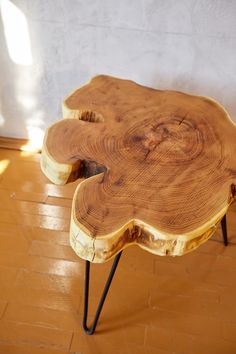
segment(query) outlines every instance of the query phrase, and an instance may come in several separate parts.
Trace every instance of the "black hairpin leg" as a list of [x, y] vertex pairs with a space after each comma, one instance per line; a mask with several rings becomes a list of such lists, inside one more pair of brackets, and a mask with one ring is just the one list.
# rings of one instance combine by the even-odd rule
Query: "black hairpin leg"
[[228, 244], [227, 229], [227, 225], [226, 214], [225, 214], [221, 221], [221, 226], [223, 235], [224, 245], [227, 246]]
[[84, 307], [83, 324], [83, 328], [85, 332], [89, 335], [91, 335], [94, 333], [102, 308], [108, 292], [111, 283], [119, 261], [122, 251], [115, 257], [115, 258], [109, 275], [104, 288], [94, 319], [92, 325], [89, 327], [87, 327], [88, 304], [89, 288], [90, 266], [90, 262], [86, 260], [85, 276], [85, 280], [84, 299]]

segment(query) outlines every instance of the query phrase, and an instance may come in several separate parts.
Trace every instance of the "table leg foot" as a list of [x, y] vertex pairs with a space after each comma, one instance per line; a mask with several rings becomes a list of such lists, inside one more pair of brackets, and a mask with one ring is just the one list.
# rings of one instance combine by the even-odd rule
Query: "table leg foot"
[[92, 335], [95, 331], [98, 320], [104, 303], [110, 286], [120, 258], [122, 251], [118, 254], [117, 254], [115, 258], [109, 275], [104, 288], [100, 301], [97, 308], [93, 322], [89, 328], [87, 325], [88, 305], [89, 289], [90, 267], [90, 262], [86, 260], [85, 275], [85, 279], [84, 300], [84, 305], [83, 324], [83, 328], [85, 332], [89, 335]]

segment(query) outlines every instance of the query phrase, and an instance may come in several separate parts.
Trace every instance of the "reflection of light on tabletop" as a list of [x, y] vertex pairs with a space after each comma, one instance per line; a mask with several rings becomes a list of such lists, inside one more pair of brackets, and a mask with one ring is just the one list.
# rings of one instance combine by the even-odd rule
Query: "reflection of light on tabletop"
[[10, 163], [10, 160], [6, 159], [2, 160], [0, 162], [0, 175], [5, 171]]
[[4, 27], [4, 31], [8, 50], [9, 55], [12, 61], [17, 64], [24, 65], [32, 65], [32, 56], [30, 42], [28, 27], [27, 21], [25, 16], [22, 11], [9, 0], [0, 0], [0, 4], [2, 19]]

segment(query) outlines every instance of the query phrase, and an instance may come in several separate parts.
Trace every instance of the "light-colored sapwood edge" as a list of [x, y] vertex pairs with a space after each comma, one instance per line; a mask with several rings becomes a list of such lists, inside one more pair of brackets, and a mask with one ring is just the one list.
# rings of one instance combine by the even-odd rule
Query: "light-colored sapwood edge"
[[[206, 223], [200, 227], [190, 232], [183, 234], [170, 234], [162, 232], [147, 224], [139, 220], [132, 219], [121, 228], [109, 234], [101, 236], [91, 237], [89, 231], [77, 220], [74, 206], [81, 184], [86, 182], [86, 179], [78, 185], [73, 198], [71, 219], [70, 232], [70, 243], [76, 254], [82, 258], [95, 263], [102, 263], [109, 260], [122, 250], [132, 245], [137, 245], [146, 250], [154, 254], [161, 256], [181, 256], [193, 250], [206, 241], [215, 233], [218, 224], [226, 213], [230, 204], [234, 201], [234, 197], [230, 193], [228, 204], [219, 213], [215, 215]], [[58, 185], [64, 185], [73, 176], [74, 170], [77, 174], [80, 166], [79, 160], [75, 165], [57, 163], [50, 155], [44, 145], [42, 150], [41, 167], [46, 176], [54, 183]]]
[[[72, 164], [63, 164], [59, 163], [50, 155], [46, 146], [46, 144], [43, 144], [41, 158], [40, 162], [43, 173], [47, 176], [50, 181], [58, 185], [64, 185], [71, 179], [69, 178], [73, 179], [73, 175], [75, 172], [76, 174], [79, 169], [80, 165], [80, 161], [77, 161], [74, 165]], [[45, 134], [44, 141], [46, 141], [48, 133], [48, 129]]]
[[[74, 90], [69, 94], [65, 97], [62, 103], [62, 114], [63, 118], [81, 119], [81, 117], [83, 113], [84, 112], [79, 109], [71, 109], [66, 102], [67, 102], [67, 99], [78, 91], [78, 88], [77, 88]], [[86, 86], [92, 82], [93, 78], [91, 78], [88, 82], [81, 86], [80, 85], [80, 89]]]
[[70, 243], [77, 255], [86, 260], [96, 263], [102, 263], [108, 261], [122, 250], [132, 245], [137, 245], [148, 252], [161, 256], [181, 256], [190, 252], [197, 248], [214, 234], [219, 223], [223, 217], [227, 212], [228, 208], [235, 198], [231, 193], [229, 197], [229, 203], [220, 212], [215, 215], [206, 223], [200, 227], [190, 232], [183, 234], [169, 234], [161, 231], [142, 221], [137, 219], [133, 219], [126, 223], [119, 229], [109, 234], [101, 236], [91, 237], [89, 231], [77, 220], [74, 207], [73, 207], [80, 189], [81, 184], [86, 182], [84, 181], [78, 185], [73, 198], [70, 231]]
[[[229, 201], [222, 209], [203, 225], [192, 231], [182, 234], [171, 234], [165, 233], [137, 219], [132, 219], [125, 224], [118, 230], [114, 230], [109, 234], [93, 237], [89, 231], [77, 219], [75, 213], [75, 206], [72, 210], [70, 238], [71, 244], [76, 253], [82, 258], [87, 259], [93, 262], [102, 263], [112, 258], [121, 250], [131, 245], [136, 244], [152, 253], [159, 255], [172, 255], [170, 256], [182, 255], [191, 251], [210, 238], [215, 231], [218, 224], [227, 211], [228, 207], [235, 200], [235, 195], [229, 193]], [[68, 182], [73, 174], [77, 174], [80, 167], [80, 163], [72, 165], [68, 164], [59, 164], [52, 158], [46, 149], [43, 150], [42, 167], [43, 171], [49, 178], [53, 182], [57, 184], [64, 184]], [[85, 111], [77, 109], [70, 109], [66, 103], [67, 97], [63, 103], [63, 117], [80, 119]], [[219, 103], [212, 99], [207, 97], [201, 97], [213, 102], [219, 106], [225, 113], [230, 122], [233, 123], [225, 109]], [[74, 201], [76, 200], [76, 196], [80, 188], [80, 184], [74, 196]], [[74, 94], [72, 92], [68, 97]]]

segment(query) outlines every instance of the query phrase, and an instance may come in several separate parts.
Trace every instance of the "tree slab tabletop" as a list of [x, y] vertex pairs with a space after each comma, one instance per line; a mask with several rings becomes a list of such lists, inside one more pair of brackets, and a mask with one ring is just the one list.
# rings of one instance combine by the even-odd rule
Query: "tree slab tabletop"
[[126, 247], [135, 244], [157, 255], [182, 255], [196, 248], [213, 234], [217, 226], [236, 196], [236, 127], [223, 107], [214, 100], [204, 97], [194, 96], [179, 92], [154, 90], [129, 81], [106, 76], [98, 76], [66, 98], [63, 104], [64, 118], [47, 129], [44, 141], [41, 162], [42, 170], [51, 181], [57, 184], [64, 184], [83, 177], [77, 188], [73, 199], [71, 221], [70, 238], [72, 247], [79, 256], [93, 262], [105, 262]]

